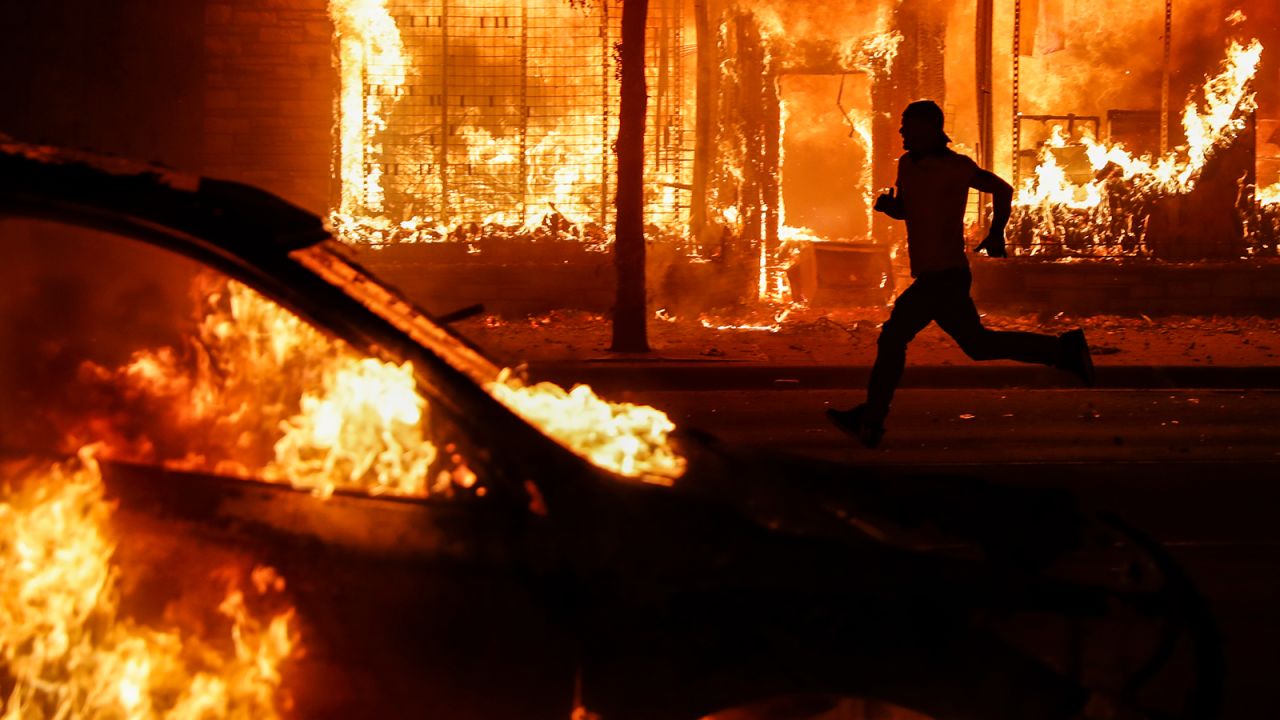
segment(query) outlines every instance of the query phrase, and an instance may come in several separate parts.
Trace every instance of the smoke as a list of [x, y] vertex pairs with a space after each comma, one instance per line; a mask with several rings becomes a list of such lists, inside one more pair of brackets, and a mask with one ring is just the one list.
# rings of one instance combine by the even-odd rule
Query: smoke
[[746, 0], [732, 3], [733, 8], [755, 14], [766, 28], [772, 27], [782, 30], [790, 41], [843, 44], [864, 36], [891, 30], [893, 12], [900, 0], [848, 0], [840, 2], [780, 2], [776, 0]]
[[181, 329], [191, 323], [190, 285], [197, 269], [194, 263], [133, 240], [61, 224], [15, 219], [0, 220], [0, 234], [6, 258], [0, 267], [0, 337], [0, 447], [57, 450], [61, 440], [58, 419], [67, 410], [89, 403], [80, 383], [83, 364], [88, 361], [109, 367], [122, 364], [137, 347], [172, 345], [181, 341]]

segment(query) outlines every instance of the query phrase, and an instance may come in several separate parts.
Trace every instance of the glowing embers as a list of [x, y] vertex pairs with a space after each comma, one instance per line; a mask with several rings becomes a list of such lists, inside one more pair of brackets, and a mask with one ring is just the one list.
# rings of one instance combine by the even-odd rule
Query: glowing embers
[[514, 412], [572, 451], [600, 467], [623, 476], [661, 485], [671, 485], [685, 470], [686, 462], [671, 446], [668, 435], [676, 428], [666, 414], [652, 407], [609, 402], [600, 398], [587, 385], [577, 385], [568, 391], [551, 383], [525, 385], [511, 375], [510, 370], [503, 370], [496, 381], [489, 386], [490, 393]]
[[737, 322], [703, 315], [699, 319], [702, 326], [709, 329], [723, 331], [727, 330], [778, 333], [782, 328], [782, 324], [787, 320], [794, 306], [789, 306], [777, 311], [773, 316], [771, 321], [755, 321], [750, 319]]
[[[202, 718], [217, 717], [276, 718], [282, 663], [293, 653], [292, 608], [263, 620], [248, 611], [244, 592], [232, 586], [217, 607], [218, 642], [175, 630], [158, 630], [140, 624], [122, 613], [119, 569], [113, 565], [114, 544], [109, 536], [110, 505], [103, 499], [102, 477], [90, 453], [82, 452], [79, 461], [57, 466], [39, 460], [0, 466], [0, 657], [12, 688], [2, 706], [4, 718]], [[254, 597], [283, 589], [283, 581], [268, 568], [254, 570]]]
[[202, 276], [193, 290], [199, 301], [196, 324], [182, 347], [137, 350], [127, 364], [112, 370], [87, 362], [80, 372], [88, 394], [101, 400], [67, 432], [67, 444], [102, 441], [107, 457], [144, 462], [163, 462], [166, 466], [285, 482], [326, 495], [339, 488], [368, 492], [420, 496], [453, 490], [454, 469], [436, 469], [438, 452], [426, 429], [427, 402], [417, 390], [412, 367], [360, 356], [342, 342], [327, 337], [242, 284]]
[[554, 204], [549, 204], [547, 210], [530, 213], [527, 220], [521, 220], [519, 213], [501, 212], [493, 213], [476, 222], [446, 225], [427, 218], [415, 217], [395, 222], [384, 216], [373, 217], [365, 215], [349, 216], [332, 212], [328, 219], [333, 234], [345, 242], [378, 246], [397, 244], [455, 242], [467, 244], [469, 252], [480, 252], [487, 242], [514, 240], [533, 242], [572, 242], [581, 244], [589, 251], [606, 251], [610, 246], [610, 234], [597, 223], [589, 221], [573, 221], [560, 212]]
[[[1100, 142], [1086, 131], [1077, 139], [1067, 138], [1061, 128], [1055, 128], [1042, 150], [1038, 167], [1017, 191], [1021, 230], [1040, 238], [1071, 233], [1089, 238], [1092, 246], [1086, 254], [1102, 255], [1137, 251], [1142, 247], [1143, 217], [1149, 213], [1146, 203], [1160, 196], [1191, 192], [1210, 157], [1228, 147], [1246, 127], [1246, 115], [1257, 106], [1251, 86], [1264, 48], [1256, 39], [1245, 46], [1232, 40], [1222, 69], [1202, 84], [1203, 102], [1189, 98], [1181, 119], [1188, 143], [1158, 158], [1133, 156], [1122, 145]], [[1067, 166], [1089, 176], [1072, 178]]]

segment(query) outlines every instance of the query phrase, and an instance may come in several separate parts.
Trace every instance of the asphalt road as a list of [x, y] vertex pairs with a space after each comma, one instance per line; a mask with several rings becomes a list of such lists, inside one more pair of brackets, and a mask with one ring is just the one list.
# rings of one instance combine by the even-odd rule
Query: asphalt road
[[862, 392], [801, 390], [624, 393], [626, 399], [663, 408], [678, 425], [708, 430], [726, 440], [861, 464], [886, 473], [937, 470], [1017, 484], [1070, 488], [1084, 505], [1111, 511], [1167, 544], [1205, 594], [1221, 624], [1228, 665], [1227, 720], [1252, 720], [1275, 715], [1274, 679], [1280, 672], [1275, 648], [1280, 645], [1280, 426], [1280, 392], [1251, 390], [915, 390], [899, 392], [882, 450], [868, 451], [827, 424], [822, 411], [830, 404], [845, 408], [861, 400]]
[[623, 393], [622, 398], [651, 404], [668, 412], [677, 425], [703, 428], [729, 439], [857, 463], [892, 464], [966, 464], [993, 465], [1034, 462], [1241, 462], [1280, 463], [1280, 392], [1228, 390], [1058, 390], [920, 389], [898, 391], [884, 444], [876, 451], [865, 450], [829, 425], [822, 412], [829, 406], [846, 408], [861, 401], [862, 391], [824, 390], [793, 390]]
[[882, 447], [869, 451], [828, 423], [823, 410], [830, 405], [844, 408], [861, 401], [862, 392], [794, 390], [624, 393], [625, 399], [651, 404], [666, 411], [678, 426], [708, 430], [726, 441], [831, 459], [893, 473], [932, 470], [1018, 484], [1069, 488], [1088, 504], [1119, 513], [1169, 543], [1258, 542], [1280, 544], [1280, 392], [1248, 390], [965, 390], [899, 390]]

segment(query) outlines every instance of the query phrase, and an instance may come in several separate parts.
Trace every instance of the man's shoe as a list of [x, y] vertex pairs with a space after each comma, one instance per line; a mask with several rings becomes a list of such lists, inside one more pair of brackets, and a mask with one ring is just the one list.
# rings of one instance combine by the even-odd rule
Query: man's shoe
[[1090, 350], [1086, 339], [1083, 330], [1077, 329], [1061, 334], [1060, 339], [1060, 358], [1058, 368], [1071, 372], [1080, 378], [1086, 386], [1093, 387], [1095, 383], [1095, 373]]
[[866, 404], [861, 404], [849, 410], [840, 410], [833, 408], [829, 408], [825, 411], [828, 418], [834, 425], [842, 431], [858, 439], [861, 444], [870, 449], [877, 448], [885, 432], [883, 424], [879, 421], [869, 417]]

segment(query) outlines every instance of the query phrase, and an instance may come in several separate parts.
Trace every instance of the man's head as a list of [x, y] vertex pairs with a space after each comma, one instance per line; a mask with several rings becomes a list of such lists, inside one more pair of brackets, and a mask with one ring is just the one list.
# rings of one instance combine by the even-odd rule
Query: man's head
[[951, 141], [944, 131], [944, 116], [940, 107], [931, 100], [920, 100], [909, 104], [903, 111], [900, 132], [902, 136], [904, 149], [910, 152], [926, 152], [944, 147]]

